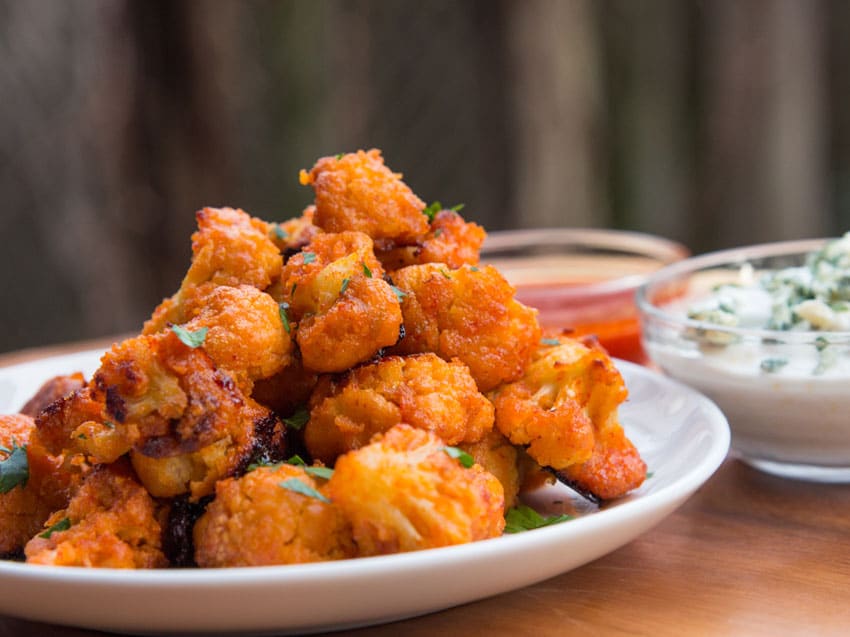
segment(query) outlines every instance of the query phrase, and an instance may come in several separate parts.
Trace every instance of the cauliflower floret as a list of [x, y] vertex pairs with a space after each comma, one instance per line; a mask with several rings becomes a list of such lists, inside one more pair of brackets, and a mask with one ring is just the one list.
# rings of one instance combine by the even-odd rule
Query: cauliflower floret
[[107, 412], [116, 431], [138, 431], [132, 446], [131, 458], [135, 469], [146, 488], [157, 497], [171, 497], [189, 491], [195, 500], [212, 492], [216, 480], [232, 475], [245, 465], [257, 446], [283, 447], [282, 428], [271, 413], [243, 394], [227, 374], [217, 369], [201, 347], [189, 348], [172, 331], [150, 336], [141, 336], [121, 343], [105, 354], [93, 380], [95, 396], [105, 402]]
[[402, 422], [435, 433], [449, 445], [480, 440], [493, 426], [493, 406], [477, 389], [467, 367], [457, 360], [447, 362], [429, 353], [407, 357], [392, 356], [354, 369], [341, 377], [323, 377], [312, 396], [310, 418], [304, 433], [306, 446], [312, 456], [332, 465], [338, 455], [367, 444], [374, 434], [383, 432]]
[[83, 387], [86, 381], [82, 373], [77, 372], [73, 374], [56, 376], [45, 382], [34, 395], [27, 402], [21, 409], [20, 413], [34, 418], [38, 416], [42, 410], [52, 403], [66, 396]]
[[383, 251], [379, 251], [377, 255], [386, 269], [392, 271], [411, 265], [430, 263], [442, 263], [454, 269], [467, 265], [478, 265], [481, 246], [486, 236], [484, 229], [475, 223], [465, 221], [458, 213], [451, 210], [441, 210], [434, 217], [427, 234], [419, 240], [415, 246], [402, 246]]
[[161, 528], [155, 503], [142, 486], [138, 484], [124, 461], [107, 466], [103, 464], [88, 475], [65, 509], [57, 511], [45, 523], [45, 531], [31, 539], [24, 548], [28, 563], [67, 566], [126, 568], [154, 568], [168, 566], [161, 549]]
[[245, 393], [250, 393], [254, 381], [272, 376], [289, 364], [292, 345], [290, 337], [282, 322], [278, 304], [271, 296], [247, 284], [234, 287], [205, 284], [194, 288], [185, 295], [184, 305], [185, 329], [193, 332], [203, 328], [208, 329], [203, 345], [204, 350], [219, 368], [227, 372]]
[[432, 351], [447, 361], [457, 357], [468, 366], [480, 390], [485, 393], [500, 384], [520, 378], [540, 339], [541, 332], [535, 311], [514, 300], [514, 289], [491, 265], [481, 268], [466, 266], [454, 271], [439, 263], [405, 267], [394, 274], [394, 281], [404, 295], [402, 302], [405, 336], [394, 349], [394, 353], [407, 354]]
[[[8, 482], [0, 492], [0, 556], [20, 551], [28, 540], [40, 529], [51, 513], [64, 506], [68, 500], [72, 479], [62, 466], [62, 458], [50, 455], [37, 439], [34, 421], [29, 415], [0, 415], [0, 462], [15, 462], [21, 471], [16, 474], [23, 477], [19, 482], [7, 473], [5, 477]], [[23, 467], [18, 463], [24, 458]]]
[[311, 185], [315, 193], [315, 224], [327, 232], [335, 233], [350, 230], [364, 232], [379, 243], [414, 244], [417, 239], [428, 232], [428, 218], [422, 213], [426, 206], [401, 179], [401, 175], [393, 172], [385, 166], [380, 151], [375, 149], [366, 152], [360, 151], [336, 157], [330, 156], [319, 159], [309, 173], [302, 170], [300, 176], [301, 185]]
[[558, 345], [547, 345], [539, 348], [521, 380], [501, 386], [491, 395], [496, 411], [496, 427], [516, 445], [526, 445], [528, 454], [539, 464], [557, 470], [579, 489], [604, 499], [621, 495], [640, 484], [645, 476], [645, 467], [633, 446], [625, 437], [617, 419], [617, 407], [625, 400], [627, 393], [623, 378], [601, 346], [589, 346], [578, 340], [562, 338]]
[[369, 445], [340, 456], [327, 486], [330, 497], [351, 523], [360, 555], [377, 555], [459, 544], [499, 536], [504, 528], [503, 508], [504, 498], [502, 486], [496, 478], [476, 464], [467, 469], [446, 453], [444, 442], [432, 433], [405, 425], [398, 425]]
[[314, 562], [354, 557], [355, 551], [351, 529], [335, 505], [312, 496], [299, 493], [282, 485], [297, 481], [322, 496], [323, 489], [303, 468], [285, 464], [279, 466], [258, 468], [239, 478], [220, 481], [216, 486], [216, 496], [194, 527], [195, 557], [198, 565], [206, 567], [249, 566]]
[[477, 442], [463, 442], [457, 445], [462, 450], [471, 455], [475, 462], [498, 479], [504, 489], [504, 507], [505, 511], [515, 506], [518, 502], [518, 497], [522, 476], [519, 465], [519, 453], [517, 448], [504, 436], [497, 430], [493, 429]]
[[192, 287], [207, 283], [230, 286], [249, 285], [263, 291], [278, 279], [282, 265], [282, 258], [277, 247], [269, 237], [271, 230], [269, 224], [242, 211], [230, 208], [204, 208], [196, 213], [199, 228], [192, 236], [192, 262], [177, 293], [160, 304], [145, 325], [142, 334], [152, 334], [166, 329], [169, 324], [180, 324], [185, 322], [183, 303], [187, 293]]
[[336, 234], [320, 234], [301, 252], [290, 258], [283, 270], [283, 303], [289, 318], [297, 323], [296, 338], [305, 368], [318, 372], [340, 372], [371, 358], [381, 349], [397, 342], [402, 319], [399, 301], [391, 286], [381, 278], [383, 271], [372, 250], [372, 242], [367, 235], [355, 231]]

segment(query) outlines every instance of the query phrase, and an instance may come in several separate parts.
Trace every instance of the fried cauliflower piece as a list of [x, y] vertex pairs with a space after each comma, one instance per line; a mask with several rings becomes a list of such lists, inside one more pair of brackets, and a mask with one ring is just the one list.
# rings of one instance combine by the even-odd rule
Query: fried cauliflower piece
[[408, 357], [392, 356], [358, 367], [341, 377], [322, 377], [310, 400], [310, 418], [304, 432], [305, 444], [312, 457], [331, 466], [340, 454], [366, 445], [376, 433], [382, 433], [401, 422], [433, 432], [449, 445], [480, 440], [493, 426], [493, 406], [479, 391], [466, 366], [457, 360], [447, 363], [434, 354], [428, 353]]
[[61, 457], [51, 456], [36, 438], [34, 420], [25, 414], [0, 415], [0, 462], [15, 462], [10, 457], [25, 458], [25, 465], [17, 475], [23, 476], [23, 480], [15, 480], [7, 463], [0, 489], [0, 556], [19, 552], [54, 511], [65, 506], [68, 501], [72, 480], [70, 475], [63, 469]]
[[181, 324], [185, 322], [183, 302], [187, 293], [192, 287], [207, 283], [229, 286], [248, 285], [261, 290], [267, 289], [279, 277], [282, 264], [281, 254], [270, 237], [271, 231], [269, 224], [240, 210], [229, 208], [205, 208], [195, 213], [199, 228], [192, 236], [192, 262], [177, 293], [160, 304], [144, 326], [143, 334], [152, 334], [166, 329], [169, 324]]
[[441, 263], [455, 270], [465, 265], [478, 265], [481, 246], [486, 236], [484, 229], [475, 223], [465, 221], [457, 212], [450, 210], [441, 210], [434, 217], [427, 234], [419, 240], [415, 246], [401, 246], [378, 252], [377, 256], [387, 270], [394, 271], [403, 267], [428, 263]]
[[45, 531], [32, 538], [25, 547], [27, 563], [48, 565], [120, 568], [155, 568], [168, 566], [161, 549], [161, 526], [156, 505], [151, 497], [135, 479], [124, 461], [109, 465], [101, 465], [88, 475], [65, 509], [56, 512], [44, 523]]
[[393, 428], [370, 444], [339, 457], [327, 488], [331, 499], [343, 512], [352, 525], [354, 537], [360, 555], [378, 555], [459, 544], [499, 536], [504, 528], [504, 496], [502, 486], [496, 478], [476, 464], [467, 469], [446, 453], [444, 442], [432, 433], [402, 424]]
[[239, 478], [220, 481], [216, 486], [216, 496], [194, 527], [195, 558], [198, 565], [204, 567], [251, 566], [315, 562], [355, 557], [355, 549], [351, 528], [335, 505], [281, 486], [296, 481], [320, 494], [325, 489], [301, 467], [284, 464], [274, 467], [260, 467]]
[[621, 375], [603, 349], [574, 339], [562, 338], [559, 344], [542, 346], [536, 353], [524, 376], [518, 381], [504, 385], [494, 392], [492, 398], [496, 411], [496, 427], [515, 444], [524, 445], [529, 455], [539, 464], [557, 470], [579, 489], [603, 499], [617, 497], [641, 484], [645, 476], [645, 466], [634, 447], [625, 437], [617, 418], [617, 410], [628, 394]]
[[315, 224], [327, 232], [335, 233], [352, 230], [366, 233], [379, 244], [392, 243], [402, 245], [415, 244], [416, 240], [428, 232], [428, 219], [423, 213], [425, 205], [401, 179], [401, 174], [395, 173], [385, 166], [380, 150], [374, 149], [365, 152], [361, 150], [336, 157], [332, 156], [320, 158], [309, 172], [302, 170], [300, 174], [301, 185], [311, 185], [315, 193]]
[[131, 459], [139, 478], [153, 496], [170, 498], [189, 491], [194, 500], [212, 492], [216, 480], [232, 475], [245, 466], [257, 446], [267, 439], [283, 440], [282, 426], [271, 413], [243, 394], [229, 376], [217, 368], [201, 347], [192, 348], [181, 342], [175, 333], [169, 331], [150, 336], [140, 336], [117, 345], [104, 355], [101, 366], [93, 378], [95, 397], [103, 400], [116, 431], [138, 431], [132, 446]]
[[323, 231], [314, 224], [315, 206], [311, 204], [303, 211], [302, 215], [276, 224], [270, 224], [270, 237], [281, 253], [285, 254], [299, 251], [309, 244], [315, 235]]
[[188, 291], [184, 298], [183, 312], [185, 320], [182, 327], [193, 332], [204, 328], [208, 329], [203, 345], [204, 350], [219, 368], [227, 372], [237, 383], [242, 391], [250, 394], [254, 381], [270, 377], [279, 372], [290, 363], [292, 346], [291, 339], [282, 322], [278, 303], [268, 294], [248, 285], [230, 286], [218, 286], [211, 284], [203, 284]]
[[371, 239], [363, 233], [344, 232], [337, 234], [318, 234], [305, 249], [288, 260], [282, 275], [285, 310], [291, 320], [297, 321], [296, 340], [300, 349], [303, 364], [307, 369], [317, 372], [340, 372], [371, 358], [381, 349], [397, 342], [402, 321], [399, 301], [391, 286], [381, 278], [383, 271], [373, 252]]
[[405, 267], [393, 274], [395, 283], [405, 296], [402, 301], [405, 335], [392, 352], [402, 354], [433, 352], [446, 360], [457, 358], [467, 365], [481, 392], [486, 392], [500, 384], [518, 379], [539, 343], [541, 331], [537, 319], [537, 311], [527, 307], [515, 300], [513, 287], [491, 266], [480, 268], [465, 266], [454, 271], [439, 263]]
[[56, 376], [45, 382], [39, 389], [33, 397], [29, 399], [25, 405], [21, 408], [20, 413], [34, 418], [38, 416], [40, 412], [52, 403], [66, 396], [83, 387], [86, 381], [82, 373], [78, 372], [73, 374]]
[[492, 429], [479, 440], [474, 442], [462, 442], [457, 445], [460, 449], [471, 455], [475, 462], [498, 479], [503, 488], [504, 494], [504, 507], [505, 511], [517, 505], [521, 482], [523, 477], [519, 464], [520, 458], [518, 449], [504, 436], [498, 430]]

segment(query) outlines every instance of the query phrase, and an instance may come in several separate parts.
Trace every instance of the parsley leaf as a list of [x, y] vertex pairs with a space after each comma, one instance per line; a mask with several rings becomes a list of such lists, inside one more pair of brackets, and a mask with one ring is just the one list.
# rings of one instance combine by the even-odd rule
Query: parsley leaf
[[451, 207], [450, 210], [456, 212], [460, 212], [465, 206], [464, 202], [459, 204], [455, 204], [457, 205]]
[[26, 452], [26, 445], [19, 447], [14, 440], [12, 443], [12, 449], [3, 449], [10, 455], [4, 460], [0, 461], [0, 494], [4, 494], [10, 491], [16, 486], [24, 487], [27, 483], [29, 476], [28, 458]]
[[289, 458], [285, 463], [296, 466], [306, 466], [306, 463], [300, 455], [296, 454]]
[[171, 329], [185, 345], [193, 349], [197, 348], [203, 345], [208, 331], [208, 327], [203, 327], [193, 332], [186, 329], [178, 325], [173, 325]]
[[447, 270], [444, 268], [440, 268], [440, 271], [443, 276], [447, 279], [451, 280], [451, 277]]
[[767, 373], [774, 373], [778, 371], [783, 367], [789, 363], [788, 359], [782, 358], [766, 358], [760, 362], [760, 369]]
[[50, 538], [53, 533], [68, 530], [71, 526], [71, 522], [69, 518], [65, 517], [51, 526], [39, 535], [39, 537], [47, 539]]
[[344, 278], [343, 280], [340, 289], [340, 295], [343, 295], [347, 289], [350, 282], [350, 278]]
[[305, 467], [305, 472], [310, 475], [324, 479], [329, 480], [333, 474], [334, 470], [329, 467], [314, 466]]
[[442, 205], [439, 201], [435, 201], [430, 204], [423, 210], [423, 214], [427, 217], [429, 222], [433, 222], [436, 214], [442, 210]]
[[543, 345], [548, 346], [558, 346], [560, 345], [560, 341], [556, 338], [544, 338], [539, 342]]
[[282, 228], [279, 224], [274, 224], [272, 229], [277, 239], [282, 240], [289, 238], [288, 232]]
[[372, 278], [372, 272], [368, 266], [363, 261], [363, 271], [366, 277], [368, 278]]
[[310, 497], [314, 498], [325, 503], [330, 503], [329, 499], [297, 478], [290, 478], [278, 484], [279, 487]]
[[303, 263], [305, 264], [309, 264], [315, 262], [316, 258], [316, 254], [312, 252], [302, 252], [303, 258]]
[[308, 410], [302, 405], [293, 415], [287, 418], [283, 418], [282, 420], [287, 426], [300, 431], [309, 420], [310, 415]]
[[463, 467], [470, 468], [475, 463], [473, 456], [459, 448], [451, 446], [447, 446], [442, 448], [443, 451], [452, 458], [457, 459]]
[[335, 158], [337, 161], [341, 159], [345, 154], [346, 153], [339, 153], [335, 155]]
[[528, 530], [539, 528], [563, 522], [571, 519], [571, 516], [564, 514], [556, 516], [544, 517], [527, 505], [520, 505], [509, 510], [505, 517], [506, 521], [506, 525], [504, 529], [504, 533], [516, 533]]
[[289, 304], [285, 302], [281, 302], [279, 305], [279, 312], [282, 323], [287, 334], [291, 333], [291, 325], [288, 316], [287, 311], [289, 308]]
[[407, 295], [408, 294], [404, 292], [395, 286], [394, 285], [390, 285], [391, 288], [400, 303]]

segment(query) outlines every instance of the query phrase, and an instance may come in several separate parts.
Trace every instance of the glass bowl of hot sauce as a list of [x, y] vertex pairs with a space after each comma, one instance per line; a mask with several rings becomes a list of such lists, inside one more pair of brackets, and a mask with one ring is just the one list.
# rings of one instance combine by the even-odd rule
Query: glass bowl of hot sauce
[[687, 257], [690, 253], [683, 245], [667, 239], [647, 234], [617, 230], [552, 228], [492, 232], [488, 235], [481, 252], [481, 263], [495, 265], [517, 289], [517, 298], [525, 304], [538, 309], [540, 322], [546, 334], [564, 333], [573, 336], [594, 335], [612, 356], [643, 364], [649, 362], [641, 344], [639, 319], [635, 301], [635, 292], [647, 279], [649, 275], [664, 266]]

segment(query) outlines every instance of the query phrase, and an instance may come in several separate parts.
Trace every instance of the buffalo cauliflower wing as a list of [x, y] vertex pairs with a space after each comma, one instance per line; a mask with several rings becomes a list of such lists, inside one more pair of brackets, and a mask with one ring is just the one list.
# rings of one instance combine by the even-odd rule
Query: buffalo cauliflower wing
[[[0, 483], [0, 556], [19, 552], [28, 540], [39, 530], [50, 515], [67, 503], [72, 480], [62, 465], [62, 458], [51, 455], [39, 442], [34, 434], [36, 425], [31, 417], [21, 414], [0, 416], [0, 460], [5, 466], [0, 475], [4, 478]], [[14, 472], [8, 463], [15, 463]]]
[[514, 289], [491, 265], [481, 268], [466, 266], [452, 271], [442, 264], [427, 264], [403, 268], [393, 274], [394, 282], [403, 294], [402, 305], [405, 335], [393, 352], [404, 354], [432, 352], [447, 360], [457, 358], [467, 365], [480, 390], [485, 393], [500, 384], [518, 379], [539, 343], [541, 334], [536, 311], [521, 304], [514, 297]]
[[496, 478], [476, 464], [466, 468], [447, 453], [445, 443], [433, 433], [401, 424], [395, 427], [368, 445], [339, 457], [327, 486], [329, 496], [351, 523], [359, 555], [378, 555], [466, 543], [499, 536], [504, 528], [504, 496], [502, 486]]
[[[233, 478], [220, 481], [216, 486], [215, 497], [196, 524], [194, 530], [195, 558], [198, 565], [210, 567], [288, 564], [333, 560], [354, 557], [355, 550], [351, 529], [335, 505], [320, 498], [323, 487], [301, 467], [284, 464], [277, 466], [258, 468], [237, 479]], [[318, 497], [297, 491], [301, 486], [311, 489]]]
[[434, 432], [449, 445], [480, 440], [493, 426], [493, 406], [477, 389], [467, 367], [458, 361], [447, 362], [429, 353], [406, 357], [392, 356], [358, 367], [339, 377], [323, 377], [310, 399], [310, 418], [304, 433], [306, 446], [312, 457], [332, 465], [338, 455], [368, 444], [374, 434], [386, 431], [397, 424], [403, 423]]
[[30, 539], [25, 548], [26, 561], [30, 563], [47, 565], [121, 568], [152, 568], [168, 566], [161, 548], [161, 526], [157, 506], [145, 489], [135, 479], [125, 461], [108, 465], [101, 465], [88, 475], [65, 509], [57, 511], [45, 522], [43, 532]]
[[314, 191], [316, 209], [314, 223], [326, 232], [336, 233], [351, 230], [366, 233], [378, 243], [414, 244], [417, 239], [428, 232], [428, 219], [423, 213], [425, 205], [402, 180], [400, 174], [394, 173], [385, 165], [380, 150], [373, 149], [336, 156], [330, 156], [319, 159], [310, 171], [301, 171], [300, 180], [302, 185], [311, 185]]

